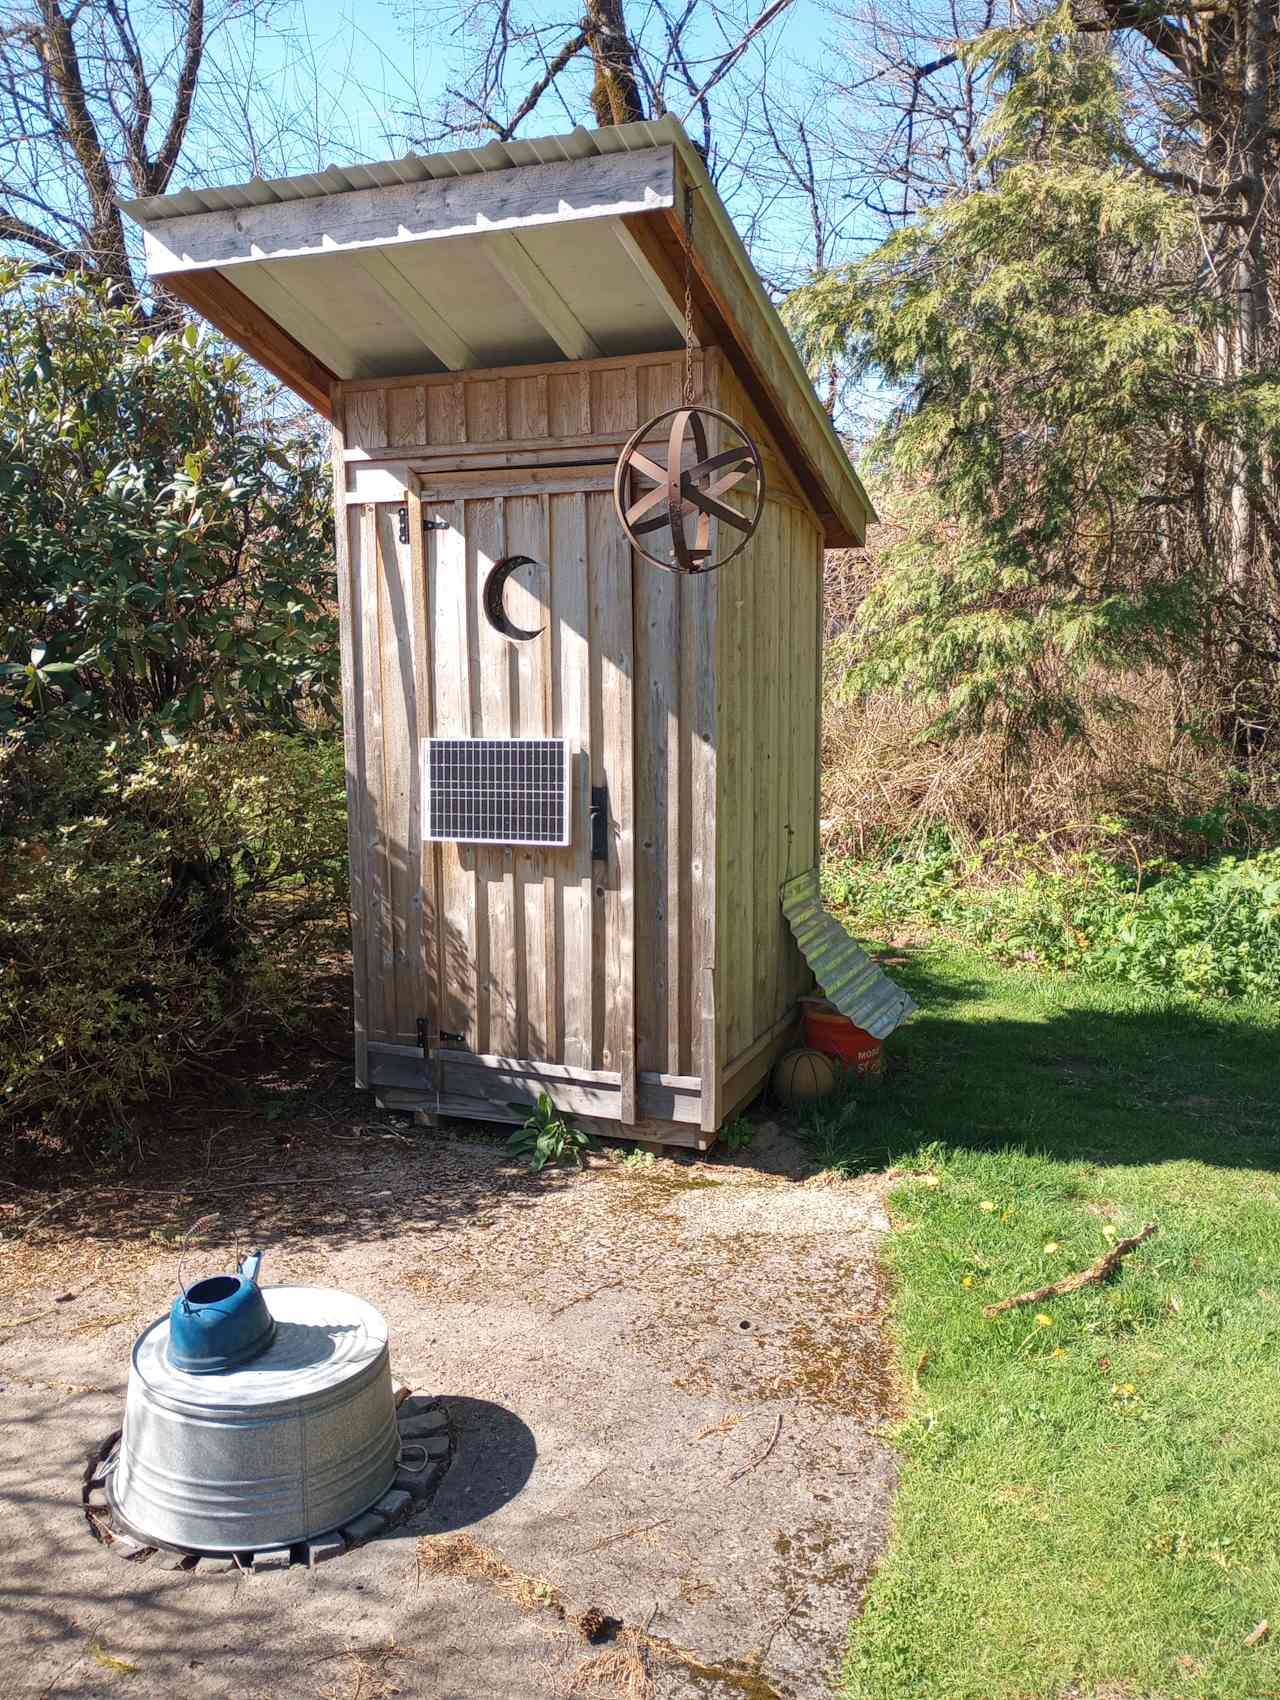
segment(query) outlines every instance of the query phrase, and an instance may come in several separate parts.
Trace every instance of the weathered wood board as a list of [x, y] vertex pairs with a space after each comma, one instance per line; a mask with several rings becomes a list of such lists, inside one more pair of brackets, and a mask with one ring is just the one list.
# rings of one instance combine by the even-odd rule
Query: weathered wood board
[[[697, 363], [706, 402], [741, 417], [763, 448], [770, 490], [761, 527], [747, 549], [721, 573], [686, 579], [635, 561], [613, 513], [610, 482], [618, 447], [644, 419], [678, 404], [683, 373], [679, 356], [642, 356], [337, 385], [336, 499], [344, 518], [339, 559], [351, 684], [346, 696], [358, 1022], [361, 1046], [411, 1056], [425, 1020], [442, 1108], [490, 1119], [545, 1087], [565, 1107], [610, 1125], [667, 1128], [677, 1143], [703, 1143], [765, 1077], [809, 978], [779, 908], [779, 886], [815, 859], [821, 530], [752, 405], [713, 350]], [[427, 736], [562, 737], [570, 741], [573, 828], [567, 848], [424, 843], [419, 749]], [[531, 558], [507, 582], [507, 613], [535, 639], [513, 642], [485, 620], [481, 592], [491, 564], [513, 554]], [[587, 824], [592, 790], [608, 792], [608, 859], [593, 862]], [[399, 506], [412, 518], [411, 542], [399, 542]]]

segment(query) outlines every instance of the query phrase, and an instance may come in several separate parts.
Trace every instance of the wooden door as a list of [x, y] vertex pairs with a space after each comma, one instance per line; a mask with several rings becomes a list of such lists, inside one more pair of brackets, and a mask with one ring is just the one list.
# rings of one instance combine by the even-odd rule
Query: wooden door
[[[634, 1120], [635, 1087], [633, 694], [632, 567], [630, 552], [614, 518], [607, 480], [587, 473], [433, 474], [418, 485], [422, 520], [425, 627], [420, 686], [432, 736], [564, 737], [570, 749], [572, 810], [570, 845], [561, 849], [443, 843], [423, 845], [429, 1019], [433, 1030], [476, 1056], [541, 1062], [621, 1090], [622, 1120]], [[522, 642], [496, 631], [483, 610], [483, 587], [494, 562], [516, 554], [531, 558], [508, 579], [504, 604], [512, 624], [539, 634]], [[589, 818], [593, 788], [608, 798], [608, 858], [593, 862]]]

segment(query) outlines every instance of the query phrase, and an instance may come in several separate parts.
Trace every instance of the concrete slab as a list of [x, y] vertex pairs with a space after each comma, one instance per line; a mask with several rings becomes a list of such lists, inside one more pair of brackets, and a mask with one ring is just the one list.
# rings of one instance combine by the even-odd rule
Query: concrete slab
[[[827, 1693], [886, 1526], [893, 1467], [877, 1430], [894, 1405], [881, 1331], [886, 1298], [875, 1255], [885, 1222], [876, 1181], [829, 1185], [780, 1173], [782, 1141], [769, 1141], [768, 1165], [658, 1162], [644, 1169], [598, 1159], [583, 1173], [532, 1176], [492, 1146], [429, 1134], [374, 1144], [392, 1121], [306, 1149], [291, 1173], [222, 1193], [199, 1179], [86, 1200], [83, 1222], [39, 1229], [14, 1269], [2, 1309], [33, 1320], [0, 1336], [0, 1645], [13, 1695], [84, 1696], [123, 1691], [117, 1660], [134, 1667], [129, 1695], [280, 1700], [289, 1695], [395, 1692], [428, 1700], [526, 1700], [620, 1691], [619, 1659], [640, 1660], [651, 1700], [807, 1700]], [[171, 1299], [176, 1237], [192, 1218], [222, 1208], [229, 1237], [187, 1261], [210, 1271], [230, 1264], [233, 1240], [267, 1246], [264, 1280], [340, 1284], [379, 1305], [390, 1323], [395, 1374], [420, 1396], [441, 1397], [457, 1449], [427, 1509], [335, 1561], [273, 1574], [168, 1572], [120, 1558], [92, 1538], [79, 1504], [85, 1457], [120, 1423], [130, 1341]]]

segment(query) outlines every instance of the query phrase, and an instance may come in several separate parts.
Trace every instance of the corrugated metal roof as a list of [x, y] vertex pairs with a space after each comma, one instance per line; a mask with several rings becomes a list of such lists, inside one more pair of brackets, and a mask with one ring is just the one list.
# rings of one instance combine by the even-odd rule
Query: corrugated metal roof
[[397, 160], [347, 166], [328, 165], [322, 172], [208, 188], [189, 187], [166, 195], [121, 201], [120, 207], [142, 225], [207, 211], [235, 210], [277, 202], [319, 198], [354, 190], [451, 177], [463, 177], [510, 168], [667, 145], [680, 145], [697, 157], [682, 127], [671, 117], [592, 131], [580, 126], [569, 134], [508, 142], [496, 140], [483, 146], [429, 155], [410, 153]]
[[814, 868], [782, 886], [782, 907], [797, 942], [824, 993], [842, 1014], [877, 1039], [887, 1038], [918, 1006], [853, 940], [842, 925], [825, 911], [821, 899], [818, 869]]
[[[817, 397], [800, 356], [762, 284], [730, 216], [707, 173], [703, 159], [676, 118], [666, 115], [659, 119], [591, 130], [581, 126], [566, 134], [506, 142], [495, 140], [483, 146], [427, 155], [411, 153], [398, 160], [347, 166], [329, 165], [322, 172], [208, 188], [190, 187], [171, 194], [119, 202], [123, 210], [146, 228], [177, 217], [339, 195], [356, 190], [436, 179], [467, 177], [519, 167], [672, 146], [679, 155], [690, 182], [715, 223], [786, 364], [806, 412], [802, 432], [812, 431], [826, 441], [834, 463], [823, 477], [828, 485], [833, 477], [846, 488], [826, 492], [837, 514], [874, 520], [874, 512], [831, 419]], [[304, 347], [309, 346], [305, 331], [286, 326]], [[850, 524], [852, 535], [861, 536], [860, 522]]]

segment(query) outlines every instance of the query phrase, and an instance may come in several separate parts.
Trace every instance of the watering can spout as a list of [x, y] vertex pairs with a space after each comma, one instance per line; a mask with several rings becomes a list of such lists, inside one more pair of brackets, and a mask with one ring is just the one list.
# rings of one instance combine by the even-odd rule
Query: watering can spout
[[263, 1251], [255, 1250], [244, 1259], [238, 1267], [238, 1272], [244, 1280], [256, 1284], [263, 1259]]

